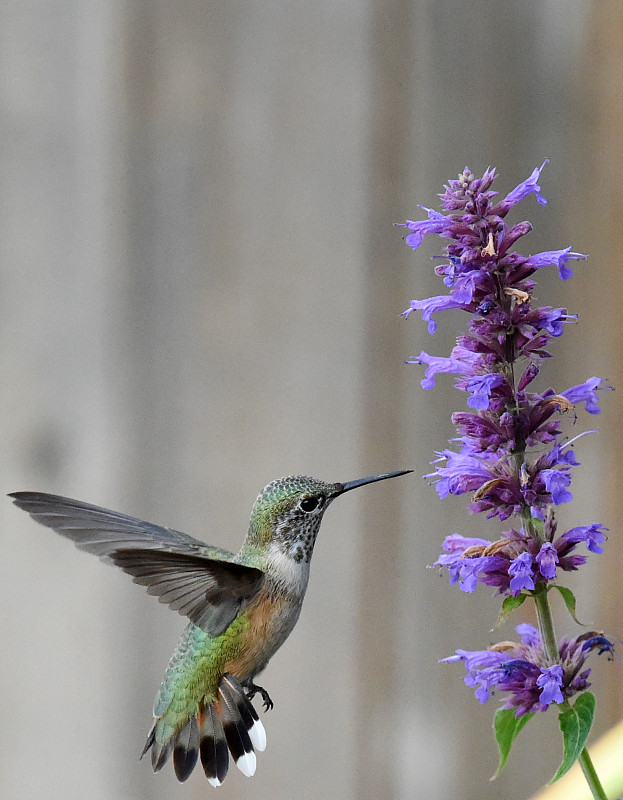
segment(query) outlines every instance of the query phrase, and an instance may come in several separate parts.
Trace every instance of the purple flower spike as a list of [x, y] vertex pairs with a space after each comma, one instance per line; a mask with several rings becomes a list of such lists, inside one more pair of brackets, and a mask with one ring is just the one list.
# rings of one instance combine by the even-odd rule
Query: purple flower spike
[[[527, 386], [538, 374], [542, 360], [549, 357], [548, 342], [562, 335], [565, 324], [577, 319], [563, 308], [532, 307], [533, 275], [544, 266], [556, 266], [562, 278], [570, 277], [569, 260], [586, 258], [568, 248], [543, 252], [527, 258], [511, 251], [514, 244], [532, 228], [527, 221], [509, 228], [504, 218], [511, 208], [532, 193], [543, 203], [538, 181], [545, 162], [496, 205], [492, 185], [496, 178], [496, 170], [488, 170], [482, 178], [477, 178], [466, 168], [458, 180], [450, 181], [441, 199], [447, 215], [427, 208], [428, 220], [406, 222], [411, 232], [410, 246], [418, 247], [423, 237], [434, 232], [447, 241], [445, 262], [434, 267], [449, 293], [412, 301], [403, 316], [419, 311], [431, 334], [437, 330], [436, 313], [448, 310], [461, 310], [469, 313], [468, 332], [460, 336], [449, 358], [422, 353], [406, 363], [426, 365], [422, 387], [432, 389], [439, 373], [455, 374], [455, 387], [468, 393], [467, 405], [473, 414], [458, 413], [454, 417], [461, 441], [461, 454], [444, 451], [448, 463], [429, 476], [435, 478], [440, 496], [476, 492], [470, 510], [505, 519], [514, 514], [526, 512], [544, 520], [547, 507], [571, 501], [571, 467], [577, 464], [570, 449], [563, 450], [560, 413], [583, 402], [588, 413], [599, 413], [597, 392], [602, 379], [594, 377], [557, 395], [551, 388], [542, 394], [527, 392]], [[533, 468], [526, 459], [518, 476], [513, 463], [519, 453], [536, 446], [551, 448], [541, 454]], [[521, 374], [515, 378], [515, 364], [521, 361]]]
[[[578, 317], [563, 307], [539, 306], [533, 300], [539, 270], [555, 266], [562, 281], [572, 277], [571, 261], [583, 261], [587, 256], [568, 247], [525, 256], [514, 250], [520, 240], [533, 229], [530, 222], [507, 223], [508, 212], [532, 194], [540, 205], [547, 203], [538, 183], [546, 161], [501, 200], [492, 188], [498, 174], [490, 168], [479, 179], [467, 168], [440, 194], [443, 213], [424, 208], [429, 219], [408, 223], [407, 244], [416, 250], [428, 234], [440, 235], [445, 249], [433, 267], [446, 293], [412, 301], [403, 316], [419, 311], [431, 334], [436, 333], [438, 312], [456, 310], [465, 314], [466, 324], [449, 356], [424, 353], [406, 362], [426, 367], [421, 387], [432, 390], [439, 374], [451, 374], [455, 388], [467, 394], [467, 408], [451, 415], [457, 434], [433, 463], [434, 471], [426, 475], [435, 485], [440, 498], [470, 493], [469, 511], [502, 521], [513, 517], [518, 521], [493, 541], [454, 534], [447, 536], [434, 567], [447, 570], [449, 583], [470, 594], [482, 583], [504, 598], [500, 619], [530, 599], [535, 603], [543, 635], [529, 623], [517, 626], [520, 642], [503, 642], [481, 651], [460, 650], [441, 661], [465, 663], [465, 681], [481, 704], [497, 693], [503, 693], [502, 707], [518, 717], [560, 705], [588, 688], [590, 671], [584, 664], [590, 653], [613, 655], [613, 644], [596, 631], [556, 642], [551, 623], [548, 593], [554, 581], [570, 611], [572, 594], [558, 583], [565, 572], [575, 571], [587, 561], [587, 552], [602, 553], [607, 529], [597, 522], [557, 533], [556, 508], [572, 499], [571, 480], [578, 463], [573, 446], [588, 430], [570, 439], [564, 432], [565, 418], [575, 424], [579, 407], [591, 414], [600, 414], [599, 393], [604, 387], [602, 379], [596, 376], [563, 391], [555, 388], [534, 389], [553, 344]], [[510, 743], [508, 728], [497, 738], [501, 753]], [[561, 720], [566, 753], [572, 732], [566, 732]]]

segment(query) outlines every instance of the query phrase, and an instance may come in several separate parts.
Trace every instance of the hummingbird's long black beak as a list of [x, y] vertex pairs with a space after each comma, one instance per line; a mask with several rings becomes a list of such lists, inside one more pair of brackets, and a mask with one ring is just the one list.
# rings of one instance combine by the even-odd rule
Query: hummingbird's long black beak
[[413, 472], [413, 470], [400, 470], [402, 471], [391, 472], [347, 482], [342, 484], [342, 490], [338, 493], [340, 494], [370, 483], [379, 481], [407, 474]]

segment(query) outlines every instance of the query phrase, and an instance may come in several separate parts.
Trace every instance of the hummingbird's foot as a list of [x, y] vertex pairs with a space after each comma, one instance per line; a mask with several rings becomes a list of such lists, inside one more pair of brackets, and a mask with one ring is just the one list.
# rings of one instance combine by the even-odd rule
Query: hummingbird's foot
[[265, 712], [273, 708], [274, 704], [270, 697], [269, 693], [263, 687], [259, 686], [251, 681], [249, 681], [244, 684], [246, 691], [247, 699], [252, 700], [258, 692], [261, 694]]

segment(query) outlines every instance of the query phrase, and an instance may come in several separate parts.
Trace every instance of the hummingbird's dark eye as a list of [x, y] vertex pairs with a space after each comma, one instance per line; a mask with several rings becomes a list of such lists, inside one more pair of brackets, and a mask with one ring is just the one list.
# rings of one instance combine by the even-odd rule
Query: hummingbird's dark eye
[[317, 497], [308, 497], [303, 499], [300, 503], [300, 507], [304, 512], [309, 513], [315, 511], [318, 507], [320, 503], [321, 498]]

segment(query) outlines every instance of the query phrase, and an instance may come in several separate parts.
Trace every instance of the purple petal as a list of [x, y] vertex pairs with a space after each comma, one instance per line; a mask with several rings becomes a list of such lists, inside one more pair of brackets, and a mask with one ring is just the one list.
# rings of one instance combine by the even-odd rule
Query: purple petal
[[429, 355], [425, 351], [421, 351], [419, 357], [410, 360], [405, 363], [426, 364], [425, 378], [420, 382], [424, 389], [432, 389], [435, 385], [435, 376], [440, 373], [466, 374], [472, 371], [470, 365], [458, 359], [445, 357], [437, 357]]
[[439, 663], [448, 663], [458, 661], [464, 661], [468, 671], [493, 666], [497, 666], [503, 661], [511, 657], [506, 653], [489, 650], [472, 651], [457, 649], [454, 655], [440, 660]]
[[548, 579], [554, 579], [556, 576], [556, 566], [559, 560], [558, 553], [554, 546], [550, 542], [545, 542], [541, 547], [535, 559], [539, 566], [539, 570], [542, 576]]
[[433, 317], [438, 311], [462, 308], [462, 303], [458, 302], [450, 295], [442, 295], [418, 300], [411, 300], [410, 307], [401, 313], [406, 318], [415, 310], [421, 311], [421, 315], [423, 320], [428, 322], [428, 332], [433, 335], [436, 330], [437, 324]]
[[524, 552], [511, 561], [508, 570], [509, 575], [513, 576], [510, 582], [510, 588], [516, 597], [523, 589], [531, 590], [534, 589], [534, 582], [532, 572], [533, 557], [530, 553]]
[[534, 192], [538, 203], [544, 206], [547, 202], [546, 198], [540, 193], [540, 187], [537, 182], [540, 176], [541, 171], [548, 162], [547, 158], [539, 168], [535, 168], [529, 178], [521, 183], [507, 195], [501, 203], [505, 210], [509, 209]]
[[407, 220], [404, 225], [409, 228], [412, 232], [405, 237], [406, 243], [415, 250], [422, 244], [424, 236], [431, 234], [440, 234], [449, 229], [455, 224], [453, 220], [432, 209], [421, 206], [419, 207], [428, 213], [429, 219], [421, 221], [411, 221]]
[[607, 639], [601, 634], [597, 634], [584, 641], [582, 645], [582, 650], [586, 652], [597, 648], [597, 654], [600, 655], [606, 652], [610, 655], [614, 654], [615, 650], [614, 644]]
[[457, 276], [453, 283], [452, 296], [458, 304], [467, 305], [472, 303], [474, 294], [476, 289], [487, 277], [487, 273], [479, 269], [477, 270], [471, 270], [462, 273]]
[[486, 462], [471, 455], [445, 450], [437, 461], [446, 460], [446, 465], [437, 467], [435, 473], [429, 473], [425, 477], [438, 479], [436, 490], [442, 499], [451, 494], [457, 495], [469, 491], [475, 491], [492, 477], [486, 466]]
[[542, 642], [540, 632], [532, 625], [528, 623], [522, 623], [517, 625], [515, 629], [520, 636], [524, 644], [530, 647], [539, 648]]
[[560, 393], [564, 397], [574, 405], [584, 402], [587, 413], [596, 414], [600, 414], [600, 409], [598, 403], [599, 399], [597, 394], [597, 390], [603, 379], [593, 376], [584, 383], [572, 387]]
[[488, 409], [491, 392], [494, 388], [503, 384], [505, 380], [503, 376], [498, 373], [490, 373], [485, 375], [475, 377], [469, 380], [467, 384], [467, 389], [472, 395], [468, 400], [467, 405], [472, 408], [484, 410]]
[[531, 267], [536, 270], [548, 266], [557, 266], [561, 280], [568, 280], [573, 274], [571, 268], [567, 266], [567, 262], [572, 259], [585, 259], [589, 256], [579, 253], [571, 252], [571, 246], [565, 249], [552, 251], [546, 251], [532, 256], [527, 260], [526, 265]]
[[444, 551], [448, 553], [457, 553], [461, 554], [470, 547], [477, 546], [487, 546], [491, 544], [491, 541], [475, 537], [465, 537], [460, 534], [456, 533], [446, 537], [443, 544]]
[[598, 523], [594, 523], [588, 526], [578, 526], [571, 529], [565, 533], [559, 538], [558, 542], [562, 544], [573, 544], [581, 542], [585, 542], [588, 550], [594, 553], [599, 554], [603, 552], [603, 545], [605, 541], [605, 531], [608, 530]]
[[553, 469], [545, 469], [540, 472], [547, 491], [552, 495], [552, 502], [557, 505], [568, 502], [572, 500], [572, 494], [567, 489], [571, 481], [571, 477], [566, 473]]
[[540, 702], [545, 705], [549, 705], [553, 702], [558, 703], [562, 703], [564, 699], [561, 689], [563, 681], [563, 674], [562, 667], [558, 664], [545, 668], [541, 668], [541, 673], [536, 682], [538, 686], [542, 688], [540, 695]]

